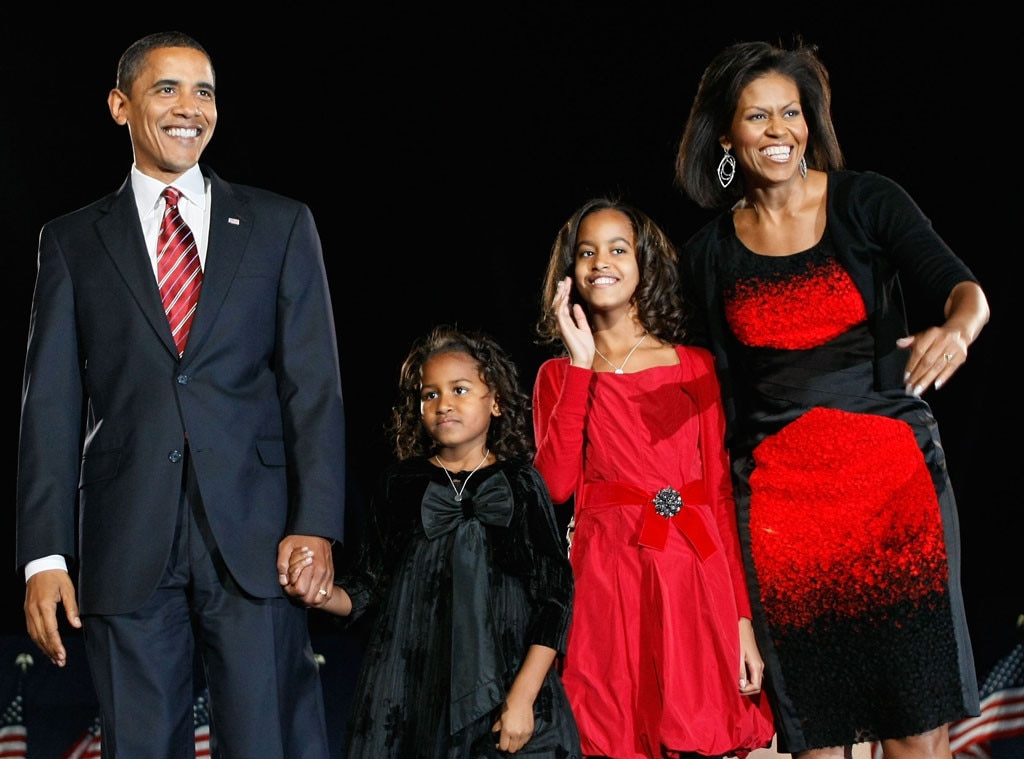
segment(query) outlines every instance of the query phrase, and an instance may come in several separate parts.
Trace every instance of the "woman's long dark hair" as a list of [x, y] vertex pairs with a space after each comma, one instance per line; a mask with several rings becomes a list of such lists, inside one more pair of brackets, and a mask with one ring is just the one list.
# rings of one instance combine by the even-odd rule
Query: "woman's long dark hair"
[[738, 171], [727, 188], [722, 187], [717, 175], [717, 168], [724, 154], [719, 138], [728, 133], [742, 92], [750, 82], [769, 73], [776, 73], [796, 83], [809, 133], [805, 159], [808, 167], [826, 171], [844, 168], [845, 162], [831, 117], [831, 90], [828, 72], [818, 55], [818, 46], [804, 44], [798, 40], [793, 50], [761, 41], [735, 43], [725, 48], [714, 57], [702, 75], [677, 152], [675, 182], [696, 204], [709, 209], [731, 208], [744, 194], [745, 188], [742, 173]]

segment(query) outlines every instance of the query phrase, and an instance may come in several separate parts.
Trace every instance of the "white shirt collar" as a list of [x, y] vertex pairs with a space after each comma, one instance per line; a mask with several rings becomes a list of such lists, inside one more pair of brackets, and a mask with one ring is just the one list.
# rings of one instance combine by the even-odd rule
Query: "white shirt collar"
[[[142, 173], [133, 163], [131, 174], [131, 182], [140, 217], [144, 218], [155, 212], [163, 212], [163, 202], [160, 196], [163, 190], [168, 184]], [[171, 183], [185, 198], [203, 212], [206, 206], [205, 180], [197, 163]]]

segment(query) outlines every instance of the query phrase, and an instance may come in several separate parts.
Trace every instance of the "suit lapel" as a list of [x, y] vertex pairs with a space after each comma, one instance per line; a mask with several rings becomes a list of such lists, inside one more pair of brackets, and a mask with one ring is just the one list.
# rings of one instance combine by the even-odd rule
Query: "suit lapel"
[[100, 210], [103, 215], [96, 222], [97, 232], [107, 252], [141, 310], [169, 351], [178, 355], [164, 310], [139, 221], [137, 207], [129, 178]]
[[[211, 180], [211, 209], [202, 289], [185, 353], [186, 358], [198, 350], [209, 334], [235, 275], [253, 228], [253, 214], [247, 202], [236, 194], [231, 186], [204, 167], [204, 172]], [[97, 222], [97, 231], [110, 256], [141, 310], [169, 351], [176, 357], [177, 352], [164, 311], [138, 218], [137, 208], [129, 179], [110, 198]]]
[[223, 181], [210, 169], [203, 167], [204, 174], [211, 180], [211, 207], [203, 282], [198, 305], [185, 351], [185, 358], [199, 350], [210, 332], [232, 283], [253, 229], [253, 216], [250, 206], [237, 195], [229, 183]]

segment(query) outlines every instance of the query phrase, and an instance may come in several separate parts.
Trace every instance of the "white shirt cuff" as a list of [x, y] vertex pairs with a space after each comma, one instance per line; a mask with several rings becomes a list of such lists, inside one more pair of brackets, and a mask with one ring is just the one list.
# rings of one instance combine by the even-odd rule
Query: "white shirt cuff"
[[25, 565], [25, 581], [27, 582], [30, 577], [40, 571], [54, 569], [60, 569], [67, 572], [67, 564], [64, 556], [58, 554], [30, 561]]

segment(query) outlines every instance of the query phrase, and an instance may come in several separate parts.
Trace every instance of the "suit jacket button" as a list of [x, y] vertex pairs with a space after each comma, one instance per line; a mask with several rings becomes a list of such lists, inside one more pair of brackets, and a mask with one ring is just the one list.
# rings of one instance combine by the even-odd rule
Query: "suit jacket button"
[[168, 456], [169, 461], [173, 463], [179, 463], [183, 457], [180, 451], [175, 449], [170, 452]]
[[186, 385], [189, 381], [188, 375], [184, 374], [179, 374], [176, 378], [177, 383], [181, 385]]

